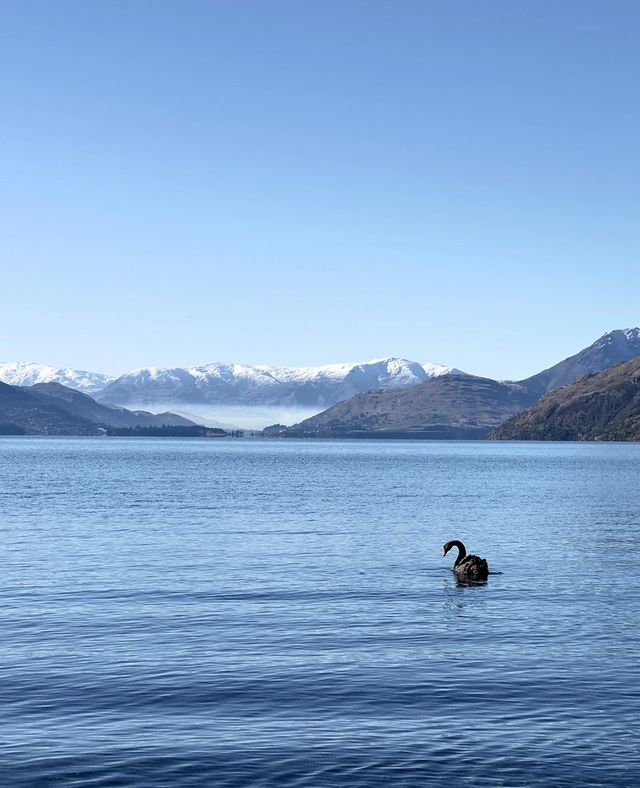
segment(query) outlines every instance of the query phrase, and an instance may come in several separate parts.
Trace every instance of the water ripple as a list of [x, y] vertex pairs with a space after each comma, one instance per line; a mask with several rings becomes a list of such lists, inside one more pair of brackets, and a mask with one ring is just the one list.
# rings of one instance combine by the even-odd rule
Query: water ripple
[[[4, 439], [0, 441], [0, 529], [5, 547], [0, 592], [0, 749], [3, 784], [10, 786], [394, 786], [634, 786], [640, 783], [639, 603], [635, 587], [635, 546], [640, 540], [639, 447], [633, 446], [307, 443]], [[489, 557], [492, 573], [485, 585], [458, 585], [440, 551], [443, 541], [458, 536]]]

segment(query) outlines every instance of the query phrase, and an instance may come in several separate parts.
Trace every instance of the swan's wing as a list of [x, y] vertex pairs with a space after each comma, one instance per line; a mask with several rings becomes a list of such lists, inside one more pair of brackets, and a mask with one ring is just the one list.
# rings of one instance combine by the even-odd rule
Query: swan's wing
[[456, 567], [456, 571], [465, 573], [466, 574], [488, 575], [488, 565], [486, 559], [480, 557], [476, 555], [467, 555], [463, 561]]
[[460, 563], [459, 566], [467, 564], [471, 564], [486, 563], [486, 560], [481, 558], [475, 554], [471, 554], [466, 556]]

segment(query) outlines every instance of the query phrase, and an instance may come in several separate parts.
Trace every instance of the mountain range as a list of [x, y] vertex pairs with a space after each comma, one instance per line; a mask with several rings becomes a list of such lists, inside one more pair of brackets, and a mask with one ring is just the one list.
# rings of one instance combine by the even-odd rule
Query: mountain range
[[523, 381], [497, 381], [469, 375], [460, 376], [446, 375], [426, 381], [407, 390], [372, 391], [340, 403], [319, 414], [287, 428], [276, 425], [266, 431], [284, 436], [345, 437], [480, 438], [485, 437], [508, 419], [532, 405], [544, 394], [590, 374], [598, 373], [640, 354], [640, 328], [611, 331], [577, 354]]
[[334, 364], [321, 367], [283, 368], [220, 363], [190, 368], [149, 368], [136, 370], [116, 378], [95, 373], [16, 362], [0, 365], [0, 425], [23, 425], [26, 432], [53, 434], [93, 434], [97, 428], [150, 428], [163, 425], [192, 426], [194, 422], [173, 413], [154, 414], [122, 407], [126, 404], [144, 402], [178, 406], [205, 403], [251, 405], [284, 405], [305, 406], [323, 411], [290, 427], [274, 426], [267, 433], [289, 436], [460, 438], [506, 437], [496, 430], [507, 420], [526, 410], [550, 392], [559, 391], [587, 375], [595, 375], [640, 355], [640, 328], [611, 331], [580, 352], [531, 377], [518, 381], [498, 381], [470, 375], [444, 365], [422, 364], [399, 358], [380, 359], [357, 364]]
[[398, 358], [388, 358], [359, 363], [334, 364], [317, 367], [290, 368], [245, 365], [238, 363], [213, 363], [197, 367], [160, 368], [156, 367], [137, 369], [115, 378], [91, 372], [57, 368], [25, 362], [0, 363], [0, 381], [13, 385], [25, 386], [43, 382], [56, 382], [89, 394], [101, 402], [123, 406], [165, 403], [179, 407], [191, 404], [282, 406], [304, 407], [321, 410], [337, 402], [374, 388], [389, 388], [411, 386], [443, 374], [464, 374], [458, 370], [438, 364], [416, 362]]

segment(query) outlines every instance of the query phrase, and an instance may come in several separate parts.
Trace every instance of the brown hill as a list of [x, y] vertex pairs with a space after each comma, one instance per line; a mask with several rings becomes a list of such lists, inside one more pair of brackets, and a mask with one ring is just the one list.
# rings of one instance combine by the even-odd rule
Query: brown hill
[[532, 407], [512, 417], [489, 436], [496, 439], [526, 440], [640, 440], [640, 357], [636, 358], [596, 375], [591, 375], [547, 394]]
[[511, 383], [501, 383], [490, 379], [471, 376], [445, 375], [406, 389], [379, 390], [355, 396], [332, 407], [327, 410], [292, 427], [278, 430], [278, 434], [297, 437], [377, 437], [446, 438], [482, 438], [510, 416], [532, 403], [533, 399], [524, 387]]

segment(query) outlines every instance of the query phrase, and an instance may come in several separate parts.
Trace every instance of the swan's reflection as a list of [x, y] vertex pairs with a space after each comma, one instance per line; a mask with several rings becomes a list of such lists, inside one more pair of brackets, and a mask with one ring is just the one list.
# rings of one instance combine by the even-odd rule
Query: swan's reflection
[[474, 590], [485, 588], [489, 583], [485, 580], [476, 581], [454, 575], [443, 580], [444, 601], [443, 605], [446, 611], [455, 616], [463, 615], [465, 608], [472, 598], [467, 595]]
[[476, 580], [462, 576], [455, 575], [455, 588], [473, 588], [484, 587], [488, 585], [488, 580], [486, 579]]

